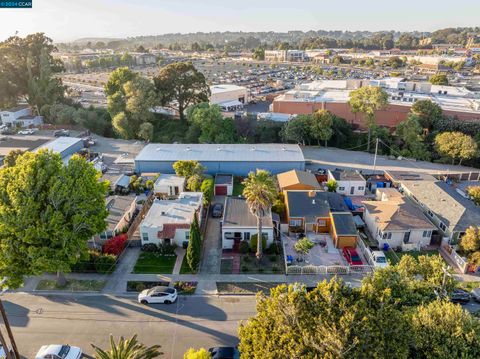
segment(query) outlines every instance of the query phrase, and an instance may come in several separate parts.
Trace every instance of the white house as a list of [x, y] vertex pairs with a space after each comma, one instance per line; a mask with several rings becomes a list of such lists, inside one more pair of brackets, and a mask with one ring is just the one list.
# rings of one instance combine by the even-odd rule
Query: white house
[[380, 195], [381, 201], [364, 201], [364, 220], [367, 227], [372, 236], [378, 241], [380, 249], [386, 243], [390, 247], [405, 250], [417, 250], [430, 244], [433, 232], [436, 228], [418, 207], [410, 203], [402, 196], [398, 193], [393, 193], [394, 189], [384, 189]]
[[[256, 217], [252, 215], [244, 198], [228, 197], [226, 199], [223, 219], [221, 229], [222, 227], [222, 249], [237, 249], [241, 241], [250, 241], [251, 236], [258, 233], [257, 226], [257, 221]], [[271, 213], [262, 219], [262, 233], [267, 241], [267, 247], [274, 241], [274, 226]]]
[[19, 106], [14, 108], [8, 109], [0, 112], [0, 116], [2, 124], [13, 127], [19, 126], [22, 127], [37, 126], [42, 124], [43, 120], [42, 116], [36, 116], [32, 115], [31, 109], [27, 106]]
[[199, 192], [181, 192], [178, 198], [174, 200], [155, 200], [147, 214], [140, 225], [141, 240], [142, 245], [150, 243], [157, 244], [174, 244], [181, 246], [189, 240], [189, 235], [190, 225], [193, 221], [193, 217], [198, 211], [199, 217], [199, 223], [201, 220], [203, 193]]
[[170, 196], [177, 196], [185, 190], [186, 181], [184, 177], [180, 177], [173, 174], [160, 174], [154, 184], [154, 194], [164, 194]]
[[359, 172], [355, 171], [341, 171], [337, 170], [333, 171], [329, 170], [328, 173], [328, 180], [332, 180], [336, 181], [337, 185], [336, 192], [342, 194], [352, 196], [364, 196], [366, 188], [366, 180]]
[[243, 108], [244, 104], [248, 103], [249, 99], [248, 94], [248, 90], [246, 87], [229, 84], [222, 84], [210, 86], [211, 95], [210, 98], [210, 104], [215, 104], [220, 106], [223, 111], [235, 111]]

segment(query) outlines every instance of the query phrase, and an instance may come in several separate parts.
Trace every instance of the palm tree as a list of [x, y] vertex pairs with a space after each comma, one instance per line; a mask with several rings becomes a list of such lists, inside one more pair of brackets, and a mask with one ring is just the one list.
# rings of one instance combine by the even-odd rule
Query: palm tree
[[118, 343], [115, 343], [113, 336], [110, 334], [110, 351], [105, 351], [92, 344], [91, 344], [95, 351], [95, 359], [149, 359], [156, 358], [164, 354], [159, 351], [161, 345], [155, 345], [147, 348], [145, 345], [138, 342], [136, 333], [131, 339], [125, 339], [121, 336]]
[[244, 186], [243, 195], [245, 198], [250, 211], [257, 219], [257, 227], [258, 231], [257, 240], [257, 249], [256, 256], [259, 260], [262, 255], [262, 219], [270, 213], [272, 205], [277, 196], [276, 183], [274, 177], [266, 170], [257, 169], [256, 173], [250, 172], [247, 178], [243, 182]]

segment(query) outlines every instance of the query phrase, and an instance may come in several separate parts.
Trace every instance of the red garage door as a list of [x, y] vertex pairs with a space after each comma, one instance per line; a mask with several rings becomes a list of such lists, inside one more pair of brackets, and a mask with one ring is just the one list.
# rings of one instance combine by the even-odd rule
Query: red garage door
[[227, 186], [217, 185], [219, 186], [215, 186], [215, 195], [227, 195]]

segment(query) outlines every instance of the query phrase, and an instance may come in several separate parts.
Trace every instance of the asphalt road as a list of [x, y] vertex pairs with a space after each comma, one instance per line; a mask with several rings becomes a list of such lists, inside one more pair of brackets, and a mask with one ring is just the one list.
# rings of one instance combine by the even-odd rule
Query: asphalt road
[[174, 305], [152, 305], [146, 306], [138, 304], [134, 298], [121, 298], [101, 295], [72, 297], [68, 296], [41, 296], [19, 293], [17, 294], [5, 294], [2, 298], [21, 355], [25, 358], [33, 358], [40, 346], [47, 344], [68, 344], [81, 347], [86, 354], [92, 355], [91, 343], [103, 348], [108, 348], [109, 332], [117, 338], [120, 336], [129, 337], [136, 333], [140, 341], [148, 345], [160, 344], [164, 353], [163, 358], [183, 358], [183, 353], [189, 348], [209, 347], [219, 345], [238, 345], [237, 329], [239, 321], [247, 319], [255, 314], [255, 296], [235, 297], [181, 297]]

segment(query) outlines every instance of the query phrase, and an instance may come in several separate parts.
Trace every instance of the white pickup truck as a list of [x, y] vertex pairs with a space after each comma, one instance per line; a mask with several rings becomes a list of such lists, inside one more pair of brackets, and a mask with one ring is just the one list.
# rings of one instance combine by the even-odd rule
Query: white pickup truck
[[374, 267], [380, 268], [384, 268], [388, 266], [388, 262], [385, 255], [383, 251], [379, 251], [377, 250], [371, 252], [371, 260], [373, 263]]

